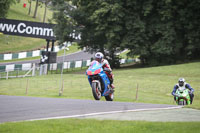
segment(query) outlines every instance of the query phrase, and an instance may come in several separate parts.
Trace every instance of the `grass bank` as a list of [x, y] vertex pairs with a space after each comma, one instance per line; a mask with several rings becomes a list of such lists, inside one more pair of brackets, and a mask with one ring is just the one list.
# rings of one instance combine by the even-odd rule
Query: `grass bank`
[[[200, 62], [195, 62], [193, 63], [189, 63], [177, 65], [164, 66], [158, 67], [143, 68], [127, 69], [122, 69], [114, 70], [113, 72], [115, 76], [114, 78], [115, 90], [115, 101], [138, 102], [148, 103], [165, 104], [175, 104], [172, 97], [171, 92], [179, 77], [184, 77], [189, 84], [195, 89], [195, 96], [193, 105], [188, 106], [191, 107], [200, 109], [200, 68]], [[71, 73], [65, 74], [63, 75], [64, 83], [63, 82], [64, 90], [63, 95], [60, 97], [58, 96], [61, 85], [61, 74], [52, 74], [44, 76], [40, 76], [27, 78], [23, 78], [4, 80], [0, 80], [0, 95], [25, 95], [25, 92], [27, 84], [27, 79], [29, 80], [28, 85], [28, 96], [48, 97], [82, 99], [94, 99], [92, 95], [91, 89], [88, 82], [87, 77], [85, 74], [85, 70], [84, 70], [75, 74]], [[136, 101], [136, 92], [138, 86], [138, 98]], [[101, 99], [104, 100], [104, 98]]]
[[3, 132], [10, 133], [18, 133], [16, 132], [25, 133], [36, 133], [34, 132], [41, 133], [63, 133], [67, 132], [74, 133], [103, 133], [101, 132], [108, 133], [134, 133], [132, 132], [139, 133], [152, 133], [150, 132], [157, 133], [176, 133], [180, 132], [187, 133], [193, 132], [191, 133], [199, 133], [199, 128], [200, 122], [156, 122], [134, 121], [122, 121], [102, 120], [104, 121], [97, 120], [69, 119], [60, 119], [58, 120], [34, 121], [30, 122], [24, 122], [12, 123], [0, 124], [0, 132], [5, 133]]

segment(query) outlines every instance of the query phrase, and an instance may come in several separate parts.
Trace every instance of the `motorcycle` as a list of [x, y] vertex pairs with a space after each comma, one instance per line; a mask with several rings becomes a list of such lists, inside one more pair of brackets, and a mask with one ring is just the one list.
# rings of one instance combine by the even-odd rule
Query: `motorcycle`
[[110, 71], [108, 70], [103, 70], [102, 65], [103, 64], [101, 64], [97, 61], [93, 61], [88, 69], [87, 68], [86, 75], [88, 76], [88, 80], [92, 89], [93, 96], [95, 100], [100, 100], [102, 96], [105, 96], [106, 101], [113, 101], [114, 97], [114, 91], [111, 87], [109, 78], [108, 77], [105, 72], [106, 71]]
[[176, 92], [176, 103], [179, 105], [189, 105], [190, 103], [190, 99], [189, 90], [184, 87], [179, 87]]

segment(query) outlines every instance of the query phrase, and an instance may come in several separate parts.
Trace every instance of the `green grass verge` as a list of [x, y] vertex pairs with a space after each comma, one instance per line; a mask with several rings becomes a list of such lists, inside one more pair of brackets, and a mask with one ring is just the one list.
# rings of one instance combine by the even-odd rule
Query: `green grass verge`
[[[136, 102], [150, 103], [163, 104], [175, 104], [172, 97], [171, 92], [179, 77], [184, 77], [189, 84], [195, 89], [195, 96], [193, 105], [187, 106], [190, 107], [200, 109], [200, 68], [200, 62], [196, 62], [194, 63], [189, 63], [185, 64], [175, 65], [156, 67], [143, 68], [127, 69], [122, 69], [114, 70], [113, 72], [115, 76], [114, 81], [115, 87], [115, 101]], [[25, 95], [25, 91], [27, 83], [27, 79], [29, 79], [28, 90], [28, 96], [49, 97], [58, 97], [59, 91], [61, 87], [61, 74], [51, 74], [49, 75], [32, 77], [28, 78], [23, 78], [4, 80], [0, 80], [0, 95]], [[59, 98], [87, 99], [94, 99], [92, 95], [91, 88], [89, 84], [84, 70], [80, 72], [76, 72], [76, 74], [63, 74], [64, 84], [64, 90], [63, 95]], [[137, 85], [139, 89], [137, 102], [136, 99], [136, 91]], [[65, 73], [68, 70], [64, 70]], [[104, 100], [104, 98], [101, 99]]]
[[41, 48], [46, 46], [46, 40], [42, 39], [33, 38], [25, 37], [16, 36], [4, 35], [0, 35], [0, 47], [1, 45], [0, 51], [1, 55], [3, 53], [14, 53], [26, 51], [30, 51], [37, 50]]
[[30, 122], [26, 122], [10, 123], [0, 124], [0, 132], [3, 133], [56, 133], [67, 133], [65, 132], [74, 133], [126, 133], [149, 133], [153, 132], [160, 133], [191, 133], [189, 132], [195, 133], [199, 133], [200, 127], [199, 128], [200, 122], [156, 122], [134, 121], [123, 121], [103, 120], [104, 121], [99, 120], [95, 120], [91, 119], [87, 120], [79, 119], [60, 119], [58, 120], [34, 121]]
[[[0, 35], [0, 53], [11, 53], [24, 51], [28, 51], [35, 50], [39, 48], [44, 47], [46, 46], [46, 42], [45, 39], [41, 39], [26, 37], [15, 36], [9, 35]], [[11, 19], [22, 20], [29, 21], [42, 22], [44, 10], [44, 4], [41, 5], [38, 9], [38, 13], [36, 18], [33, 18], [33, 14], [35, 7], [35, 1], [32, 1], [32, 10], [31, 15], [28, 15], [28, 6], [30, 5], [27, 5], [27, 8], [23, 8], [23, 2], [25, 1], [20, 1], [22, 2], [11, 5], [10, 10], [9, 8], [8, 17], [6, 18]], [[52, 12], [53, 11], [47, 10], [47, 14], [46, 18], [48, 19], [52, 18]]]

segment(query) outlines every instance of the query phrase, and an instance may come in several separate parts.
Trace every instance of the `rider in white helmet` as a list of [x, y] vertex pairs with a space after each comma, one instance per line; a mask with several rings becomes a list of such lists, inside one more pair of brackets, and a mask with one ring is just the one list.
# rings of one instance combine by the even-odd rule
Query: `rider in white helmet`
[[95, 60], [102, 64], [103, 70], [107, 70], [105, 72], [109, 78], [111, 83], [111, 87], [114, 89], [115, 88], [113, 84], [113, 79], [114, 75], [112, 74], [112, 70], [109, 63], [105, 58], [104, 60], [104, 56], [101, 52], [97, 52], [95, 55]]
[[189, 94], [190, 92], [189, 96], [190, 94], [191, 104], [192, 104], [194, 96], [193, 91], [194, 93], [194, 89], [187, 83], [186, 83], [184, 78], [179, 78], [178, 82], [179, 83], [175, 85], [173, 89], [172, 94], [174, 96], [174, 100], [175, 100], [177, 95], [176, 94], [176, 90], [180, 87], [184, 87], [190, 90]]

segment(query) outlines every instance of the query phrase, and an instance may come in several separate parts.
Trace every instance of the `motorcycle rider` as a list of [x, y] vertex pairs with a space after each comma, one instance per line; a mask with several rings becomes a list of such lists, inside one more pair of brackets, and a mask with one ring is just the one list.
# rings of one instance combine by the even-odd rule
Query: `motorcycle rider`
[[101, 52], [97, 52], [95, 55], [95, 60], [102, 64], [103, 71], [104, 69], [106, 74], [110, 80], [111, 84], [110, 82], [111, 86], [111, 88], [114, 89], [115, 88], [113, 83], [114, 79], [113, 80], [114, 75], [112, 74], [112, 70], [109, 63], [105, 58], [104, 60], [104, 56]]
[[194, 96], [193, 91], [194, 93], [194, 89], [187, 83], [186, 83], [184, 78], [179, 78], [178, 82], [179, 83], [175, 85], [173, 89], [172, 94], [174, 96], [174, 100], [176, 100], [176, 97], [180, 97], [176, 94], [176, 90], [180, 87], [184, 87], [190, 90], [189, 92], [191, 103], [192, 104]]

